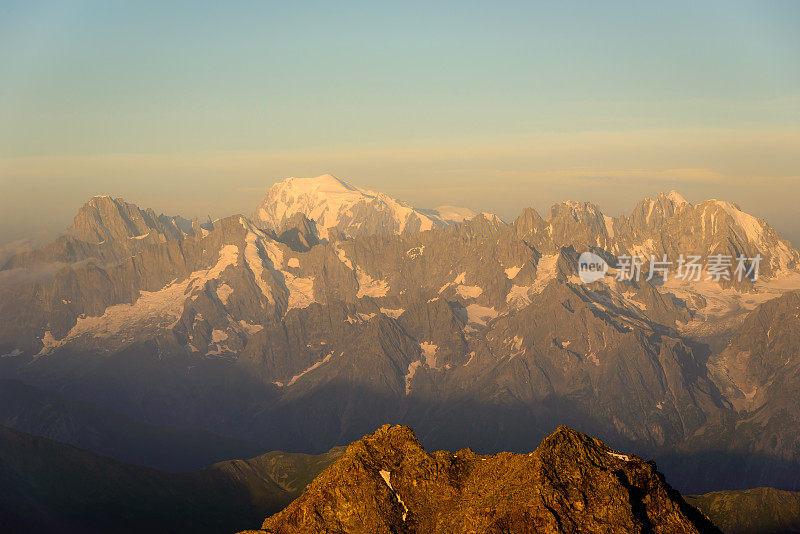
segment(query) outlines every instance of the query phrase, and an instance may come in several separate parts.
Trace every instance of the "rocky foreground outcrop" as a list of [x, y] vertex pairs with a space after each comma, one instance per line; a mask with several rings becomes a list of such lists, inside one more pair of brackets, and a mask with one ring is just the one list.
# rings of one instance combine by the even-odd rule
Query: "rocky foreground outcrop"
[[676, 533], [719, 532], [706, 517], [690, 506], [664, 480], [653, 464], [631, 455], [619, 454], [599, 441], [566, 427], [560, 427], [529, 454], [502, 453], [483, 456], [469, 450], [426, 452], [408, 426], [386, 426], [350, 445], [344, 455], [316, 478], [301, 496], [282, 511], [266, 519], [261, 530], [248, 532], [265, 534], [338, 533], [532, 533], [578, 532], [606, 533]]

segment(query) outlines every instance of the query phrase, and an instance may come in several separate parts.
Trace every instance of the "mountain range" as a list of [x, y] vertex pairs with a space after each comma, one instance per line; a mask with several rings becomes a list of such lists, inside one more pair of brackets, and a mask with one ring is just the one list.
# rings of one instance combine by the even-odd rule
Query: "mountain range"
[[[129, 462], [174, 472], [197, 469], [202, 463], [274, 449], [318, 454], [358, 439], [386, 423], [412, 425], [426, 448], [456, 450], [470, 447], [481, 453], [528, 450], [562, 424], [599, 437], [612, 446], [656, 459], [670, 482], [683, 493], [770, 486], [786, 490], [800, 489], [797, 314], [800, 309], [800, 254], [770, 226], [733, 203], [714, 199], [692, 205], [675, 191], [640, 201], [627, 216], [609, 217], [592, 203], [567, 201], [554, 205], [545, 218], [529, 207], [513, 221], [450, 206], [427, 211], [326, 175], [315, 178], [291, 178], [272, 186], [250, 216], [235, 215], [207, 222], [162, 215], [109, 196], [93, 197], [81, 208], [65, 234], [44, 246], [10, 255], [0, 268], [0, 378], [14, 384], [19, 410], [8, 408], [3, 424]], [[713, 281], [616, 280], [623, 254], [673, 258], [688, 255], [762, 256], [758, 277]], [[611, 265], [607, 276], [589, 285], [579, 281], [576, 259], [584, 251], [594, 251]], [[113, 420], [128, 427], [141, 445], [121, 447], [110, 423], [102, 423], [95, 440], [79, 434], [84, 424]], [[177, 444], [191, 435], [203, 444], [194, 460], [176, 459]], [[23, 386], [56, 397], [57, 410], [43, 408], [24, 395]]]

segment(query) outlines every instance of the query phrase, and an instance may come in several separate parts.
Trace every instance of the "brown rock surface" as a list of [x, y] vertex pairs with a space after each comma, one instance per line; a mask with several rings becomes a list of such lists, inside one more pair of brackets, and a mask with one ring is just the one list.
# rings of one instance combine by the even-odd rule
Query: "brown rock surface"
[[502, 453], [486, 456], [478, 455], [467, 449], [452, 453], [444, 451], [427, 453], [408, 426], [386, 426], [350, 445], [345, 454], [312, 482], [304, 494], [279, 513], [266, 519], [260, 532], [272, 534], [305, 533], [518, 533], [593, 532], [624, 533], [629, 532], [674, 533], [719, 532], [714, 526], [667, 484], [652, 464], [637, 457], [617, 453], [599, 441], [566, 427], [560, 427], [529, 454]]

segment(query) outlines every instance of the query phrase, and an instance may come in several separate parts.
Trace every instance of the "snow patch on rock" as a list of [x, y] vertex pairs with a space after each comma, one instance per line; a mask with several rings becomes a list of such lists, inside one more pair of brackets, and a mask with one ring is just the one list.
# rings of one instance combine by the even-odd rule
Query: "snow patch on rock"
[[607, 233], [609, 237], [613, 239], [615, 234], [614, 233], [613, 222], [613, 218], [609, 216], [604, 216], [604, 222]]
[[532, 286], [525, 286], [513, 285], [506, 297], [506, 302], [512, 305], [516, 308], [521, 308], [531, 303], [529, 295]]
[[420, 348], [425, 359], [425, 363], [428, 367], [432, 369], [436, 368], [436, 353], [438, 350], [438, 346], [432, 343], [428, 342], [420, 343]]
[[288, 303], [288, 309], [300, 309], [305, 308], [315, 302], [314, 295], [314, 285], [315, 277], [296, 277], [290, 273], [284, 272], [284, 278], [286, 286], [289, 292]]
[[[306, 369], [299, 373], [293, 376], [290, 380], [285, 386], [288, 387], [293, 385], [302, 377], [330, 361], [333, 355], [333, 351], [325, 356], [322, 360], [318, 361]], [[276, 385], [283, 386], [283, 384], [279, 382], [274, 382]]]
[[249, 335], [254, 335], [254, 334], [263, 330], [263, 327], [264, 326], [250, 323], [244, 320], [240, 320], [239, 323], [240, 327]]
[[389, 283], [383, 280], [374, 280], [365, 272], [360, 268], [356, 267], [358, 286], [357, 298], [368, 297], [378, 298], [386, 296], [389, 290]]
[[404, 313], [405, 309], [400, 308], [398, 309], [380, 308], [381, 313], [385, 315], [394, 319], [397, 319]]
[[211, 335], [211, 341], [214, 343], [219, 343], [227, 339], [228, 339], [228, 335], [225, 331], [217, 329], [213, 329]]
[[407, 507], [399, 495], [397, 491], [395, 491], [390, 482], [390, 472], [386, 470], [380, 470], [379, 473], [388, 487], [394, 494], [399, 503], [403, 506], [404, 511], [402, 515], [402, 520], [406, 522], [408, 511], [409, 511]]
[[226, 245], [221, 248], [218, 262], [210, 269], [193, 272], [186, 280], [172, 282], [160, 290], [152, 292], [142, 291], [134, 303], [123, 303], [107, 307], [102, 315], [90, 317], [79, 317], [75, 325], [60, 343], [66, 342], [84, 336], [99, 338], [107, 338], [118, 336], [131, 339], [142, 331], [153, 331], [166, 328], [171, 328], [180, 317], [183, 310], [184, 302], [188, 293], [202, 289], [208, 281], [218, 279], [225, 269], [238, 263], [239, 247], [235, 245]]
[[227, 305], [229, 297], [234, 291], [230, 286], [225, 283], [221, 283], [217, 288], [216, 293], [220, 301], [223, 305]]
[[338, 258], [343, 264], [349, 268], [349, 269], [354, 270], [354, 268], [352, 264], [349, 259], [348, 259], [344, 250], [342, 249], [336, 249], [336, 253]]
[[280, 269], [283, 264], [283, 253], [276, 243], [263, 232], [255, 227], [243, 219], [239, 220], [247, 231], [245, 239], [245, 257], [248, 268], [252, 273], [256, 283], [269, 302], [274, 302], [271, 289], [264, 278], [264, 261], [265, 257], [270, 261], [272, 269]]
[[514, 266], [506, 269], [505, 270], [506, 277], [510, 280], [514, 279], [521, 270], [522, 266], [516, 267], [518, 266]]
[[418, 360], [410, 363], [408, 367], [407, 372], [405, 376], [405, 394], [409, 395], [412, 389], [412, 381], [418, 369], [422, 364], [422, 360]]
[[479, 297], [483, 293], [483, 289], [478, 286], [469, 286], [461, 284], [456, 287], [456, 292], [461, 298], [466, 299], [473, 299]]
[[492, 307], [488, 307], [475, 304], [471, 304], [466, 307], [469, 322], [484, 325], [492, 319], [496, 318], [500, 314]]

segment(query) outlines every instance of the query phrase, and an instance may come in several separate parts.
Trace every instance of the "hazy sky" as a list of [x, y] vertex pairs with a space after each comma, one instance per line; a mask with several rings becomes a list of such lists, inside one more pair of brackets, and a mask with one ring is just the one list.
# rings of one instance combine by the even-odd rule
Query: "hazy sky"
[[269, 185], [286, 177], [332, 173], [363, 187], [381, 190], [420, 207], [453, 204], [495, 212], [509, 220], [530, 204], [544, 214], [552, 203], [563, 199], [592, 200], [612, 215], [630, 211], [637, 199], [675, 188], [693, 202], [712, 197], [735, 200], [800, 245], [800, 2], [410, 2], [106, 2], [0, 2], [0, 242], [64, 229], [82, 203], [95, 194], [113, 194], [143, 206], [190, 217], [251, 212]]

